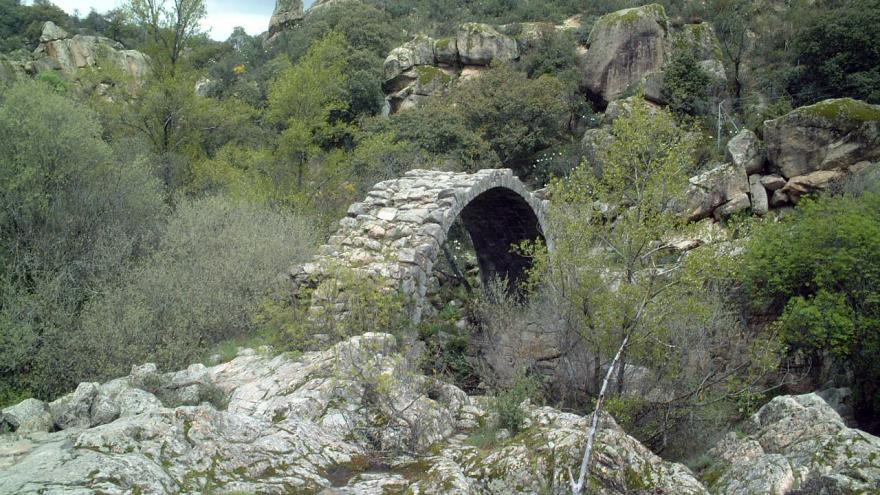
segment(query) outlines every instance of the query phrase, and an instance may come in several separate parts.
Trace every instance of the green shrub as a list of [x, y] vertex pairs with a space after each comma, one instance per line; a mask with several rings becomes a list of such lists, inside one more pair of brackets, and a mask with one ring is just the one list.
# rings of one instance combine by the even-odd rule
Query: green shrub
[[[780, 316], [775, 324], [792, 353], [802, 355], [811, 362], [814, 380], [824, 380], [820, 373], [830, 360], [836, 361], [853, 374], [857, 414], [864, 418], [876, 418], [880, 408], [880, 285], [880, 193], [867, 193], [862, 196], [824, 197], [800, 204], [794, 215], [781, 223], [767, 223], [753, 233], [744, 257], [743, 275], [748, 292], [756, 304]], [[874, 420], [865, 427], [875, 428], [879, 425]]]
[[540, 33], [539, 37], [521, 58], [519, 62], [520, 67], [524, 69], [529, 78], [534, 78], [545, 74], [556, 75], [576, 67], [576, 41], [574, 36], [567, 32], [559, 32], [551, 29]]
[[427, 153], [450, 158], [463, 170], [476, 170], [482, 168], [498, 167], [498, 156], [481, 136], [471, 128], [463, 114], [443, 100], [435, 99], [422, 106], [415, 111], [404, 112], [396, 114], [390, 119], [389, 125], [399, 140], [405, 140]]
[[511, 388], [502, 392], [497, 395], [493, 404], [493, 412], [498, 414], [499, 426], [508, 430], [511, 435], [515, 435], [522, 430], [524, 423], [527, 418], [526, 412], [521, 406], [522, 402], [533, 397], [538, 389], [538, 381], [533, 377], [522, 374]]
[[[39, 82], [21, 81], [0, 94], [0, 232], [0, 352], [0, 402], [15, 401], [28, 392], [45, 399], [73, 384], [74, 376], [62, 363], [70, 356], [69, 345], [78, 338], [80, 309], [106, 284], [115, 280], [131, 263], [154, 245], [166, 209], [160, 185], [136, 148], [125, 161], [101, 139], [102, 130], [94, 113]], [[89, 362], [87, 353], [77, 358]]]
[[45, 71], [37, 74], [36, 80], [46, 84], [56, 92], [62, 94], [68, 93], [69, 87], [69, 82], [66, 80], [55, 71]]
[[687, 50], [676, 50], [668, 66], [664, 72], [662, 93], [664, 98], [668, 101], [670, 109], [677, 114], [698, 115], [708, 112], [708, 90], [711, 81], [709, 76], [697, 63], [695, 56]]
[[[253, 316], [266, 291], [274, 288], [279, 275], [293, 263], [305, 260], [312, 252], [314, 234], [306, 219], [266, 207], [243, 204], [221, 197], [211, 197], [198, 200], [186, 200], [179, 204], [158, 247], [147, 260], [127, 273], [121, 282], [106, 290], [104, 295], [85, 309], [83, 318], [84, 336], [77, 349], [66, 362], [77, 369], [81, 378], [107, 377], [126, 371], [132, 363], [152, 361], [165, 368], [176, 368], [197, 361], [207, 348], [223, 340], [239, 338], [252, 334], [254, 329]], [[79, 362], [82, 355], [93, 356], [86, 362]]]

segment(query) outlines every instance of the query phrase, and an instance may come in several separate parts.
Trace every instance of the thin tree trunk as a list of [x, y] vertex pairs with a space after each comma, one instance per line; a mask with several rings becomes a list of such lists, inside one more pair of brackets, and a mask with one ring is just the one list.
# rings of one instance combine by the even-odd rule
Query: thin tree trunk
[[451, 268], [455, 275], [462, 283], [466, 290], [467, 294], [472, 294], [472, 288], [463, 272], [458, 267], [452, 254], [449, 250], [448, 246], [444, 243], [442, 247], [443, 252]]
[[598, 428], [598, 421], [600, 412], [603, 405], [608, 384], [616, 366], [622, 355], [628, 343], [631, 334], [628, 333], [624, 338], [619, 348], [606, 373], [597, 401], [596, 407], [594, 411], [586, 448], [580, 468], [580, 472], [577, 481], [575, 481], [569, 468], [569, 477], [573, 495], [580, 495], [583, 491], [589, 470], [594, 441]]

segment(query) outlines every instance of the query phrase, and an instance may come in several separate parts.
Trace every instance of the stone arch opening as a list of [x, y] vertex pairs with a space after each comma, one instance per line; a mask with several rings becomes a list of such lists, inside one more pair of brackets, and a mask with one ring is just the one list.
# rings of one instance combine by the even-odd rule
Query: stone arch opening
[[538, 217], [533, 209], [521, 195], [510, 189], [503, 187], [494, 187], [478, 195], [463, 208], [459, 216], [469, 234], [474, 247], [484, 287], [492, 278], [506, 278], [511, 289], [517, 287], [525, 279], [527, 270], [531, 267], [531, 259], [516, 252], [511, 247], [524, 241], [539, 240], [544, 241], [544, 237]]

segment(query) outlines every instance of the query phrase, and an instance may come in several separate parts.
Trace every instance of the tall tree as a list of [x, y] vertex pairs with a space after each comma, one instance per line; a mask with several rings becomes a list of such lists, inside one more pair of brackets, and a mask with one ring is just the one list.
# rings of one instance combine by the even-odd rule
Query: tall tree
[[756, 6], [752, 0], [714, 0], [711, 10], [715, 17], [713, 23], [721, 45], [722, 51], [730, 69], [737, 107], [742, 95], [744, 84], [744, 64], [751, 41], [749, 37], [749, 32], [753, 18], [756, 12]]
[[[566, 179], [554, 181], [548, 190], [554, 204], [548, 216], [554, 244], [553, 256], [537, 255], [535, 279], [540, 286], [558, 295], [560, 315], [580, 342], [566, 359], [588, 359], [590, 363], [574, 363], [588, 368], [582, 379], [593, 378], [584, 388], [600, 396], [594, 415], [598, 415], [605, 395], [615, 398], [625, 416], [642, 418], [643, 423], [627, 425], [648, 444], [661, 450], [666, 444], [667, 433], [705, 407], [704, 397], [726, 399], [752, 390], [753, 381], [745, 377], [772, 361], [748, 354], [751, 337], [745, 339], [736, 321], [729, 321], [716, 279], [724, 273], [709, 268], [725, 266], [724, 257], [716, 257], [710, 248], [686, 255], [672, 248], [670, 239], [687, 232], [686, 220], [676, 211], [694, 167], [695, 135], [678, 126], [666, 109], [653, 114], [645, 101], [637, 101], [631, 115], [615, 119], [612, 129], [613, 141], [600, 152], [601, 171], [583, 163]], [[746, 385], [736, 390], [712, 388], [735, 374]], [[588, 452], [579, 477], [571, 482], [574, 493], [580, 493], [589, 467]], [[727, 352], [736, 347], [735, 359], [717, 359], [717, 353]], [[641, 379], [633, 380], [633, 369], [645, 370]], [[664, 392], [658, 395], [649, 393], [657, 387]]]
[[200, 32], [200, 22], [207, 14], [205, 0], [156, 0], [131, 0], [126, 9], [130, 12], [133, 21], [144, 29], [152, 45], [149, 50], [160, 73], [167, 71], [173, 76], [184, 50], [195, 36]]
[[349, 46], [343, 36], [337, 33], [331, 33], [312, 45], [307, 54], [296, 64], [286, 69], [270, 87], [267, 115], [270, 121], [278, 125], [282, 130], [278, 142], [278, 149], [283, 166], [273, 173], [273, 181], [280, 190], [289, 176], [286, 170], [293, 169], [294, 185], [297, 189], [302, 187], [306, 177], [306, 167], [310, 158], [323, 146], [335, 142], [347, 127], [339, 119], [341, 112], [347, 108], [345, 70]]

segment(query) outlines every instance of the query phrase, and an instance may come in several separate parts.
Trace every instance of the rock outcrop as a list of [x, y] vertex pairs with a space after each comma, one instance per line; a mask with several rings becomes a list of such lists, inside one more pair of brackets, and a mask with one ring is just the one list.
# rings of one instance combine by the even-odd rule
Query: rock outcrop
[[[465, 443], [462, 437], [454, 438], [424, 460], [427, 468], [425, 476], [408, 487], [407, 494], [436, 493], [459, 495], [482, 494], [506, 494], [527, 495], [546, 492], [567, 494], [569, 467], [574, 471], [581, 459], [591, 418], [560, 412], [548, 407], [529, 407], [525, 430], [499, 446], [486, 450]], [[685, 495], [707, 494], [706, 490], [687, 468], [679, 464], [665, 462], [625, 433], [610, 416], [602, 414], [596, 440], [591, 477], [592, 482], [600, 486], [603, 494], [620, 494], [641, 491], [648, 493], [673, 493]]]
[[[32, 494], [129, 493], [172, 494], [182, 493], [419, 494], [530, 494], [566, 490], [569, 470], [577, 471], [592, 418], [522, 403], [525, 418], [522, 430], [513, 436], [501, 428], [495, 442], [476, 441], [498, 419], [489, 397], [470, 397], [456, 387], [412, 371], [408, 358], [400, 354], [397, 340], [389, 334], [369, 333], [339, 343], [326, 350], [294, 357], [242, 349], [232, 361], [210, 367], [198, 364], [174, 373], [159, 373], [154, 365], [133, 366], [131, 375], [102, 384], [82, 383], [75, 392], [48, 405], [32, 399], [3, 410], [0, 422], [13, 432], [0, 435], [0, 493]], [[716, 462], [702, 474], [708, 488], [687, 467], [661, 459], [625, 433], [609, 415], [602, 413], [590, 472], [591, 486], [608, 495], [633, 493], [722, 494], [784, 493], [800, 489], [804, 493], [871, 493], [880, 487], [880, 438], [847, 427], [834, 410], [816, 394], [776, 397], [752, 417], [744, 437], [731, 434], [712, 450]]]
[[501, 34], [494, 27], [487, 24], [475, 23], [466, 23], [459, 27], [455, 39], [455, 46], [458, 52], [458, 57], [463, 65], [489, 66], [493, 61], [511, 61], [520, 57], [516, 41], [512, 37]]
[[673, 28], [662, 6], [657, 3], [606, 14], [597, 20], [589, 35], [589, 48], [581, 58], [582, 85], [600, 104], [607, 104], [635, 91], [640, 88], [648, 100], [661, 104], [667, 104], [663, 95], [664, 71], [674, 52], [683, 51], [692, 53], [701, 69], [709, 75], [712, 82], [711, 94], [721, 99], [725, 95], [726, 75], [719, 41], [712, 27], [708, 23], [688, 24]]
[[270, 36], [274, 35], [289, 27], [294, 25], [303, 19], [303, 0], [276, 0], [276, 4], [269, 22], [269, 30]]
[[660, 70], [666, 61], [670, 50], [667, 38], [669, 24], [664, 9], [658, 3], [627, 9], [607, 14], [598, 19], [590, 32], [589, 47], [583, 62], [583, 85], [592, 93], [607, 103], [620, 97], [633, 85], [641, 81], [646, 74]]
[[743, 129], [728, 141], [726, 152], [727, 160], [737, 166], [741, 167], [749, 174], [753, 174], [761, 172], [764, 166], [766, 157], [766, 151], [763, 145], [754, 132], [748, 129]]
[[44, 402], [31, 398], [23, 401], [16, 405], [8, 407], [0, 411], [0, 431], [3, 431], [4, 428], [22, 433], [45, 431], [49, 431], [53, 428], [54, 422], [47, 406]]
[[34, 60], [25, 64], [33, 74], [48, 70], [57, 70], [69, 75], [85, 68], [97, 67], [103, 64], [109, 64], [120, 69], [138, 81], [142, 81], [150, 71], [148, 58], [142, 53], [135, 50], [126, 50], [123, 45], [108, 38], [96, 36], [75, 35], [71, 37], [63, 30], [50, 21], [44, 24], [39, 44], [33, 53]]
[[[688, 24], [673, 30], [662, 6], [652, 4], [610, 13], [598, 19], [591, 30], [587, 46], [577, 45], [578, 63], [582, 77], [582, 86], [600, 102], [607, 104], [633, 92], [639, 86], [650, 101], [663, 104], [663, 71], [674, 49], [692, 51], [700, 66], [713, 78], [716, 96], [721, 97], [725, 87], [726, 77], [720, 53], [720, 44], [710, 24]], [[581, 18], [575, 16], [558, 25], [540, 22], [529, 22], [495, 26], [470, 22], [459, 26], [454, 36], [437, 40], [421, 35], [390, 52], [385, 62], [385, 89], [392, 112], [413, 107], [424, 96], [442, 95], [452, 81], [473, 74], [495, 62], [507, 62], [518, 58], [539, 44], [539, 40], [554, 32], [578, 30]], [[443, 86], [412, 88], [419, 75], [413, 68], [432, 66], [447, 77]]]
[[747, 424], [745, 438], [731, 433], [709, 453], [718, 460], [710, 470], [709, 483], [711, 492], [726, 495], [806, 493], [851, 494], [860, 493], [877, 493], [880, 489], [880, 439], [863, 431], [847, 427], [837, 412], [816, 393], [797, 396], [777, 396], [758, 411]]
[[[870, 161], [880, 158], [880, 106], [849, 99], [832, 99], [796, 109], [782, 117], [764, 123], [764, 142], [749, 129], [744, 129], [728, 141], [726, 152], [727, 164], [692, 178], [687, 197], [688, 217], [693, 221], [712, 215], [719, 219], [749, 207], [756, 215], [764, 215], [772, 209], [789, 206], [798, 202], [803, 196], [825, 190], [851, 173], [879, 165]], [[627, 100], [620, 100], [608, 105], [609, 113], [617, 114]]]
[[479, 23], [466, 23], [459, 26], [453, 36], [439, 39], [418, 35], [403, 45], [392, 50], [386, 58], [383, 69], [384, 75], [384, 88], [390, 113], [412, 108], [428, 96], [444, 95], [456, 80], [464, 81], [478, 77], [494, 63], [504, 63], [516, 60], [524, 53], [533, 48], [549, 34], [561, 31], [575, 31], [580, 25], [579, 17], [575, 16], [558, 25], [542, 22], [517, 23], [497, 26]]
[[[621, 117], [628, 117], [632, 115], [634, 105], [637, 99], [643, 99], [639, 96], [633, 96], [626, 98], [617, 100], [610, 102], [606, 108], [602, 122], [602, 126], [609, 126], [613, 124], [614, 120]], [[656, 115], [660, 108], [657, 104], [653, 103], [649, 100], [644, 100], [648, 113], [652, 116]]]
[[[104, 384], [86, 383], [52, 407], [56, 432], [45, 421], [28, 430], [9, 419], [25, 409], [34, 410], [26, 415], [35, 418], [47, 415], [46, 405], [30, 399], [2, 413], [15, 432], [0, 436], [0, 493], [144, 493], [157, 494], [243, 491], [261, 493], [382, 493], [393, 488], [394, 493], [531, 494], [546, 486], [566, 486], [568, 466], [576, 470], [586, 439], [590, 418], [527, 405], [525, 430], [510, 440], [481, 450], [467, 441], [482, 423], [495, 420], [488, 411], [491, 398], [469, 397], [455, 387], [409, 371], [392, 335], [373, 333], [351, 338], [324, 351], [306, 354], [297, 359], [244, 350], [232, 361], [208, 368], [198, 364], [180, 372], [160, 374], [153, 365], [133, 367], [131, 375]], [[669, 493], [707, 493], [686, 467], [663, 461], [621, 430], [610, 416], [604, 415], [592, 475], [608, 494], [624, 494], [630, 489], [650, 487]], [[179, 393], [193, 385], [209, 385], [218, 392], [213, 398], [183, 405]], [[119, 417], [102, 424], [95, 424], [96, 410], [111, 402]], [[369, 458], [385, 455], [386, 467], [373, 470]]]
[[471, 76], [480, 68], [488, 66], [495, 61], [508, 62], [519, 58], [519, 49], [515, 39], [498, 31], [495, 27], [486, 24], [466, 23], [459, 27], [455, 36], [438, 40], [422, 35], [416, 36], [408, 42], [390, 52], [383, 65], [384, 86], [391, 113], [413, 108], [425, 97], [444, 94], [455, 79]]
[[826, 100], [809, 106], [798, 108], [780, 118], [764, 122], [764, 135], [772, 168], [788, 179], [822, 170], [842, 169], [862, 161], [880, 158], [880, 106], [847, 98]]

